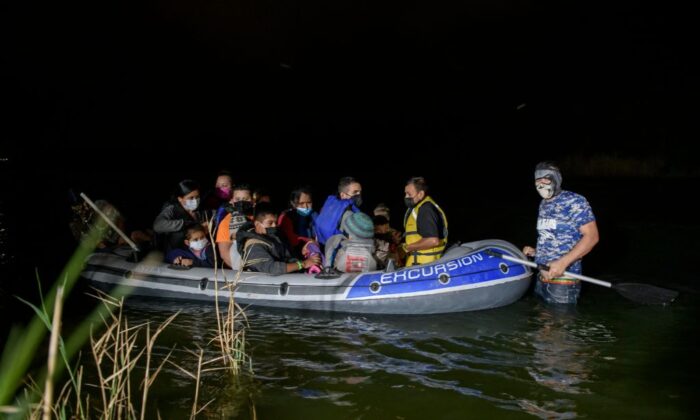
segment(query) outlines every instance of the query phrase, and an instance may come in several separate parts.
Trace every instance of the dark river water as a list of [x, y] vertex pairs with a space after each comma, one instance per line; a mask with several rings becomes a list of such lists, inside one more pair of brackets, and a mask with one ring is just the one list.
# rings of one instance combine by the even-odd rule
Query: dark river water
[[[247, 351], [253, 362], [253, 373], [233, 382], [225, 371], [206, 372], [202, 379], [200, 403], [213, 400], [201, 417], [256, 418], [391, 418], [400, 419], [445, 418], [654, 418], [677, 419], [698, 417], [697, 319], [700, 312], [700, 288], [695, 268], [699, 228], [689, 207], [681, 211], [653, 198], [687, 190], [693, 181], [650, 182], [572, 181], [592, 202], [600, 223], [601, 243], [586, 260], [585, 273], [608, 281], [650, 283], [680, 291], [680, 297], [667, 307], [637, 305], [607, 288], [585, 284], [579, 305], [570, 309], [544, 305], [529, 292], [523, 299], [506, 307], [478, 312], [423, 316], [368, 316], [286, 311], [248, 308]], [[186, 349], [205, 348], [206, 357], [216, 357], [217, 351], [209, 342], [217, 325], [213, 305], [133, 297], [127, 301], [125, 313], [131, 324], [149, 321], [158, 323], [177, 311], [182, 311], [157, 342], [156, 357], [161, 357], [174, 348], [173, 361], [193, 370], [197, 361]], [[446, 204], [452, 215], [477, 215], [491, 209], [488, 217], [456, 233], [464, 237], [499, 237], [522, 245], [532, 239], [537, 196], [519, 201], [517, 207], [530, 209], [518, 213], [492, 199], [463, 208], [456, 198]], [[14, 227], [5, 214], [1, 217], [3, 313], [14, 311], [7, 321], [21, 322], [27, 312], [9, 294], [16, 293], [35, 300], [32, 265], [38, 265], [47, 276], [53, 275], [51, 259], [30, 264], [26, 251], [19, 252], [7, 233]], [[183, 418], [189, 414], [194, 392], [194, 382], [176, 369], [167, 365], [151, 393], [150, 405], [165, 418]], [[81, 320], [94, 302], [78, 288], [65, 314], [67, 328]]]
[[[587, 290], [587, 299], [571, 311], [545, 306], [531, 296], [505, 308], [479, 312], [415, 317], [372, 317], [249, 310], [248, 346], [254, 362], [254, 376], [242, 386], [231, 385], [226, 374], [208, 374], [203, 381], [206, 398], [216, 398], [208, 413], [247, 417], [252, 404], [259, 418], [350, 418], [523, 418], [531, 415], [542, 418], [693, 418], [697, 388], [693, 373], [695, 347], [689, 338], [695, 328], [697, 297], [683, 299], [669, 308], [639, 307], [603, 290]], [[213, 309], [207, 305], [134, 299], [127, 310], [130, 321], [161, 320], [177, 309], [182, 311], [159, 345], [161, 355], [174, 346], [204, 346], [215, 325]], [[178, 417], [189, 408], [193, 385], [175, 369], [166, 371], [164, 384], [154, 396], [163, 415]], [[194, 366], [193, 356], [179, 361]]]
[[[315, 209], [335, 189], [340, 176], [355, 175], [364, 184], [365, 212], [384, 201], [393, 209], [392, 226], [400, 227], [404, 181], [414, 174], [428, 177], [434, 197], [448, 215], [451, 240], [467, 242], [491, 238], [507, 240], [520, 247], [534, 244], [538, 200], [531, 173], [539, 160], [566, 158], [563, 188], [582, 194], [591, 202], [602, 240], [584, 260], [584, 274], [609, 281], [649, 283], [680, 291], [678, 299], [668, 307], [640, 306], [603, 287], [585, 284], [579, 305], [568, 310], [543, 305], [530, 293], [508, 307], [480, 312], [411, 317], [300, 313], [249, 308], [248, 350], [254, 373], [234, 383], [224, 371], [204, 374], [200, 402], [212, 401], [201, 417], [283, 419], [631, 418], [700, 419], [696, 337], [700, 312], [698, 164], [684, 142], [696, 142], [696, 117], [689, 104], [695, 14], [678, 12], [675, 4], [628, 2], [545, 2], [498, 0], [462, 2], [281, 1], [195, 2], [180, 0], [147, 2], [57, 2], [38, 7], [31, 2], [10, 2], [3, 24], [9, 42], [2, 55], [9, 75], [2, 97], [7, 109], [0, 153], [0, 347], [12, 324], [25, 324], [33, 313], [13, 296], [38, 302], [37, 277], [47, 291], [77, 245], [68, 230], [68, 189], [112, 202], [126, 216], [129, 229], [149, 228], [176, 182], [191, 177], [212, 188], [217, 170], [232, 169], [235, 182], [267, 187], [280, 208], [294, 185], [309, 183], [315, 188]], [[180, 309], [181, 313], [161, 337], [156, 351], [160, 357], [174, 347], [173, 360], [192, 370], [196, 360], [186, 349], [204, 348], [210, 358], [218, 353], [209, 343], [217, 321], [211, 305], [130, 298], [124, 311], [131, 323], [162, 320]], [[189, 377], [167, 365], [149, 397], [164, 419], [188, 418], [195, 387]], [[67, 329], [80, 322], [95, 304], [81, 285], [69, 298], [64, 319]], [[36, 355], [38, 365], [46, 358], [44, 347]]]

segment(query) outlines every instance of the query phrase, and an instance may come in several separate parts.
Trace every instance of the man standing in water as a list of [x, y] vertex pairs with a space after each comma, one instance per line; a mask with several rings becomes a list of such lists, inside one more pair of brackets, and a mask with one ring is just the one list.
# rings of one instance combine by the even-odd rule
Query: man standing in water
[[581, 275], [581, 258], [589, 253], [599, 240], [598, 228], [591, 208], [584, 196], [561, 189], [562, 176], [558, 167], [553, 162], [540, 162], [535, 169], [535, 187], [543, 199], [540, 204], [537, 223], [538, 237], [536, 249], [529, 246], [524, 247], [523, 253], [528, 256], [534, 256], [536, 263], [550, 266], [548, 271], [540, 271], [534, 292], [549, 303], [576, 303], [581, 289], [580, 281], [563, 277], [564, 270]]

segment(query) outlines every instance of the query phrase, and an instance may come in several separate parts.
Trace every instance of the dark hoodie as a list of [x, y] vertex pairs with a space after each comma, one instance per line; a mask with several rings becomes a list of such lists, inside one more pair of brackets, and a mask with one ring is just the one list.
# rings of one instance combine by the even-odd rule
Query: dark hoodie
[[275, 235], [261, 235], [255, 232], [251, 222], [240, 228], [236, 236], [238, 250], [244, 262], [243, 269], [247, 271], [262, 272], [274, 275], [278, 275], [287, 273], [286, 264], [294, 261], [290, 252], [285, 244]]

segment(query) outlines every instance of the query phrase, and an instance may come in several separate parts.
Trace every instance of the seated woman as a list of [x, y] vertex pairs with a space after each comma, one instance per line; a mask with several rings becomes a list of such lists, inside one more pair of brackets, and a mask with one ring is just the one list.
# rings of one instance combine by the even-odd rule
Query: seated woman
[[327, 265], [335, 268], [340, 271], [347, 272], [362, 272], [373, 271], [377, 269], [377, 261], [374, 255], [375, 251], [374, 242], [374, 227], [372, 219], [367, 215], [360, 212], [350, 214], [342, 220], [341, 229], [348, 235], [339, 234], [331, 236], [326, 243], [326, 257]]
[[301, 256], [303, 247], [315, 237], [314, 222], [319, 213], [313, 211], [313, 206], [312, 195], [309, 187], [303, 186], [292, 191], [290, 198], [290, 203], [291, 207], [280, 214], [277, 223], [279, 229], [284, 240], [286, 240], [296, 256]]
[[206, 228], [207, 224], [206, 220], [200, 220], [200, 215], [196, 212], [200, 203], [200, 193], [198, 183], [192, 180], [184, 180], [177, 184], [175, 193], [163, 207], [160, 213], [156, 218], [153, 224], [153, 230], [158, 234], [163, 235], [164, 246], [161, 246], [166, 253], [172, 249], [180, 247], [185, 238], [185, 230], [187, 226], [193, 223], [201, 223]]
[[206, 237], [208, 232], [199, 224], [192, 224], [187, 227], [186, 232], [186, 238], [184, 241], [185, 248], [175, 248], [168, 252], [165, 259], [168, 263], [190, 267], [204, 267], [213, 268], [215, 264], [215, 257], [213, 248]]
[[233, 191], [234, 184], [230, 172], [223, 170], [218, 173], [216, 180], [214, 189], [206, 193], [202, 201], [202, 209], [206, 212], [209, 218], [212, 214], [216, 214], [219, 208], [227, 203], [231, 200]]
[[319, 263], [320, 259], [318, 255], [310, 256], [302, 261], [293, 258], [288, 248], [279, 238], [276, 233], [276, 227], [277, 215], [267, 203], [259, 203], [255, 209], [254, 221], [251, 227], [250, 223], [238, 229], [236, 237], [239, 252], [243, 257], [243, 269], [249, 271], [263, 272], [275, 275], [283, 274], [307, 269]]

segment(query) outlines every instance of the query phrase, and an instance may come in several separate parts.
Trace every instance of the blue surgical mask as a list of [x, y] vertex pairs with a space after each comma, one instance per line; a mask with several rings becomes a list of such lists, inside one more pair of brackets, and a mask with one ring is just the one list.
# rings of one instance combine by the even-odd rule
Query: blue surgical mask
[[199, 198], [194, 198], [185, 200], [184, 207], [187, 210], [191, 211], [195, 211], [198, 207], [200, 202]]
[[296, 210], [299, 215], [303, 216], [307, 216], [311, 214], [313, 210], [312, 208], [303, 208], [297, 207]]
[[208, 244], [208, 240], [205, 238], [201, 238], [203, 239], [191, 241], [189, 242], [189, 246], [192, 250], [196, 251], [200, 251], [204, 249]]

